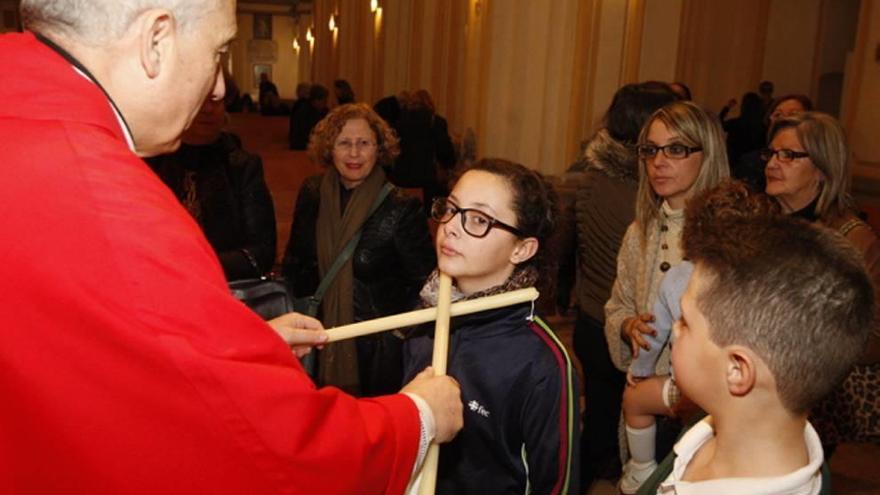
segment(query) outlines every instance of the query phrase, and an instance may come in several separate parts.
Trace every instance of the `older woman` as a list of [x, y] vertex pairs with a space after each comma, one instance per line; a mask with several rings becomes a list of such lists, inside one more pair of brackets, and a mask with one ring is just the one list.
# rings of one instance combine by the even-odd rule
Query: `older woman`
[[[865, 263], [876, 288], [880, 288], [880, 242], [871, 228], [857, 217], [854, 203], [849, 193], [851, 172], [850, 157], [842, 127], [833, 117], [819, 112], [803, 112], [777, 119], [770, 131], [770, 145], [763, 153], [766, 160], [767, 194], [775, 198], [786, 212], [824, 225], [837, 231], [863, 253]], [[880, 325], [876, 324], [861, 362], [846, 379], [840, 387], [814, 411], [811, 419], [828, 451], [838, 443], [844, 441], [880, 441]], [[880, 298], [880, 290], [874, 294]]]
[[[306, 179], [298, 196], [290, 236], [283, 261], [283, 272], [295, 296], [300, 297], [312, 294], [351, 238], [360, 230], [361, 237], [352, 255], [341, 268], [324, 295], [320, 308], [321, 320], [329, 327], [406, 311], [417, 305], [419, 291], [427, 276], [437, 264], [427, 224], [419, 201], [394, 188], [371, 215], [370, 210], [388, 182], [382, 167], [390, 165], [398, 151], [398, 140], [386, 123], [365, 104], [346, 104], [334, 109], [317, 125], [310, 138], [309, 154], [327, 169], [323, 174]], [[378, 395], [398, 391], [402, 378], [401, 340], [391, 332], [359, 338], [355, 344], [342, 342], [327, 347], [320, 355], [318, 381], [368, 395]]]
[[[644, 336], [656, 332], [649, 324], [655, 319], [652, 311], [661, 281], [666, 272], [682, 261], [680, 242], [685, 202], [696, 193], [714, 186], [729, 175], [729, 170], [723, 132], [717, 119], [692, 102], [674, 102], [655, 112], [641, 131], [637, 150], [639, 157], [639, 187], [636, 199], [636, 217], [624, 236], [618, 257], [617, 276], [609, 299], [605, 306], [605, 333], [612, 361], [622, 371], [627, 371], [632, 358], [650, 347]], [[627, 443], [633, 458], [625, 465], [620, 487], [622, 493], [634, 493], [654, 468], [655, 414], [670, 414], [675, 395], [675, 387], [668, 377], [670, 372], [669, 349], [665, 346], [653, 369], [657, 376], [634, 383], [625, 389], [623, 404]]]
[[[745, 182], [756, 192], [765, 191], [766, 183], [764, 172], [766, 160], [761, 158], [761, 151], [764, 141], [758, 147], [745, 153], [736, 161], [731, 163], [731, 175]], [[800, 94], [789, 94], [779, 98], [770, 105], [764, 118], [765, 129], [770, 129], [777, 120], [785, 117], [812, 110], [812, 103], [808, 96]]]

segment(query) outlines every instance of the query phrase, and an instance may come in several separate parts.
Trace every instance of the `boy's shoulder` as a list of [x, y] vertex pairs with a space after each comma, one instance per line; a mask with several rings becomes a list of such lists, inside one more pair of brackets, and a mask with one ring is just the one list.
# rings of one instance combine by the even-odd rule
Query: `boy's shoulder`
[[830, 473], [824, 459], [821, 443], [817, 434], [808, 422], [805, 428], [804, 437], [809, 453], [809, 461], [807, 465], [786, 475], [769, 478], [729, 478], [690, 482], [682, 480], [688, 465], [696, 454], [714, 435], [711, 417], [707, 416], [695, 423], [681, 435], [673, 450], [658, 466], [652, 475], [646, 480], [637, 493], [639, 495], [652, 495], [664, 493], [686, 493], [690, 495], [739, 493], [764, 494], [768, 495], [777, 493], [815, 495], [830, 494]]

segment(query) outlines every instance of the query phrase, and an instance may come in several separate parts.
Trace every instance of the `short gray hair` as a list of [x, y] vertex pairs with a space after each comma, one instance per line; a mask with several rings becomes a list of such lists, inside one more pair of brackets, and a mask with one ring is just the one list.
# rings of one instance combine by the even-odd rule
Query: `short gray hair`
[[22, 23], [25, 29], [43, 34], [55, 33], [91, 45], [97, 45], [120, 38], [139, 15], [150, 8], [162, 8], [171, 11], [180, 29], [185, 30], [192, 26], [206, 13], [218, 7], [218, 0], [22, 0], [20, 8]]

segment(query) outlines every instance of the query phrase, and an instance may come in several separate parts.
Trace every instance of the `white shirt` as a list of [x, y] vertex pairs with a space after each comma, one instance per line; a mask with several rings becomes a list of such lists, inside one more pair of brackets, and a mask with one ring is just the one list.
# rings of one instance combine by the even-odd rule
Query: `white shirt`
[[824, 457], [821, 443], [817, 434], [811, 425], [807, 423], [804, 430], [804, 438], [807, 448], [809, 461], [807, 465], [783, 476], [773, 477], [741, 478], [728, 478], [691, 482], [681, 480], [689, 463], [702, 446], [714, 436], [714, 430], [707, 417], [693, 426], [673, 447], [677, 456], [672, 473], [658, 487], [658, 494], [667, 495], [671, 494], [680, 495], [740, 495], [744, 494], [755, 495], [815, 495], [819, 493], [822, 485], [821, 470]]

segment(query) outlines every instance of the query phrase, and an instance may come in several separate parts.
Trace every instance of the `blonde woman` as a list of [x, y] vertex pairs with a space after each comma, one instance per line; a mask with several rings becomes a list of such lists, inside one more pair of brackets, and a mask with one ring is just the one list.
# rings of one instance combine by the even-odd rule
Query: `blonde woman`
[[[691, 102], [674, 102], [655, 112], [643, 128], [639, 138], [639, 186], [636, 202], [636, 219], [627, 229], [618, 258], [617, 275], [610, 298], [605, 307], [606, 320], [605, 331], [612, 360], [620, 370], [629, 372], [623, 403], [627, 442], [633, 458], [625, 465], [620, 488], [623, 493], [634, 493], [656, 466], [654, 460], [655, 414], [671, 415], [677, 392], [670, 376], [669, 346], [656, 343], [651, 345], [648, 338], [658, 333], [652, 325], [655, 318], [653, 310], [661, 280], [668, 271], [682, 261], [680, 243], [685, 202], [696, 193], [715, 186], [730, 174], [723, 133], [717, 118]], [[647, 374], [629, 367], [641, 351], [653, 365]]]

